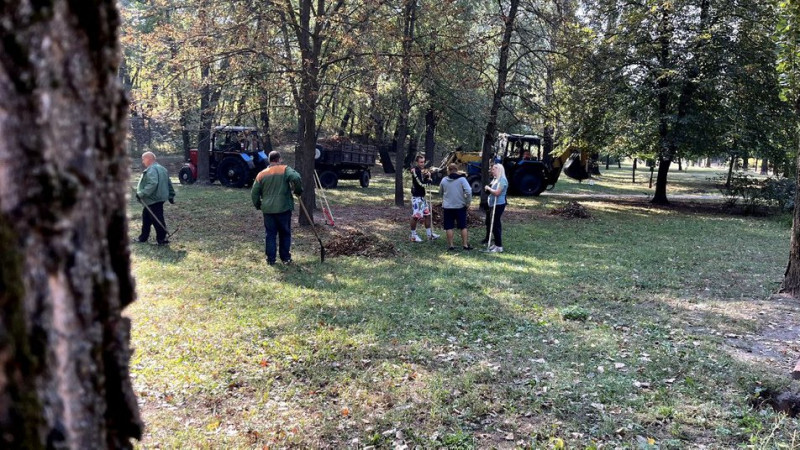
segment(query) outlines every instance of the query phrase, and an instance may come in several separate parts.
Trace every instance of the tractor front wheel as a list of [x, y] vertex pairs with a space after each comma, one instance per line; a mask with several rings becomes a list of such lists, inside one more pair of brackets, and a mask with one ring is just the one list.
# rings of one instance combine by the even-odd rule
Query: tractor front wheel
[[179, 176], [179, 180], [181, 184], [188, 185], [193, 184], [196, 180], [190, 167], [184, 167], [180, 169], [178, 176]]
[[338, 175], [333, 171], [329, 170], [325, 170], [319, 174], [319, 178], [321, 186], [325, 189], [331, 189], [336, 187], [338, 183]]
[[227, 157], [221, 161], [217, 169], [217, 178], [219, 179], [221, 184], [227, 187], [239, 188], [243, 187], [248, 180], [248, 173], [249, 171], [244, 161], [235, 157]]

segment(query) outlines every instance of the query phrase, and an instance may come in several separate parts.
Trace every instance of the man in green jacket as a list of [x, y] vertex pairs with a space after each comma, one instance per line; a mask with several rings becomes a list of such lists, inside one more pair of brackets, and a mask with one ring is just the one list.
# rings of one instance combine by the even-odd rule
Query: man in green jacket
[[174, 202], [175, 192], [167, 172], [166, 168], [157, 163], [155, 154], [151, 152], [145, 152], [141, 159], [145, 169], [139, 182], [136, 192], [137, 199], [145, 206], [142, 213], [142, 230], [137, 240], [141, 243], [148, 242], [151, 226], [155, 227], [158, 246], [168, 245], [166, 225], [163, 212], [164, 201]]
[[276, 261], [276, 235], [278, 239], [278, 251], [281, 261], [285, 264], [291, 263], [290, 247], [291, 243], [291, 220], [294, 207], [292, 192], [299, 196], [302, 192], [301, 178], [298, 172], [284, 164], [278, 151], [271, 151], [268, 156], [269, 166], [257, 175], [251, 190], [252, 205], [263, 213], [265, 230], [265, 246], [266, 260], [269, 265], [274, 265]]

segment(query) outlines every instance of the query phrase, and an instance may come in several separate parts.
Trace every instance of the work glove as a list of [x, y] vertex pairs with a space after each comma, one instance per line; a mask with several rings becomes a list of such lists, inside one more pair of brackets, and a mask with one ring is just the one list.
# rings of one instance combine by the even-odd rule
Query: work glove
[[169, 198], [169, 202], [170, 204], [174, 204], [175, 203], [174, 198]]
[[259, 203], [255, 204], [255, 208], [258, 210], [262, 209], [261, 208], [261, 202], [257, 202]]

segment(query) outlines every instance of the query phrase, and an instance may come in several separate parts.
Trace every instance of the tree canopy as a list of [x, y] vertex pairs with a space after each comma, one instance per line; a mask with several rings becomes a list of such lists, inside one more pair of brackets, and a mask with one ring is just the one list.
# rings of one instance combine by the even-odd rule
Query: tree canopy
[[[339, 134], [393, 148], [402, 147], [404, 156], [424, 141], [424, 151], [431, 160], [458, 146], [473, 150], [490, 149], [498, 131], [543, 135], [544, 146], [558, 148], [572, 145], [585, 150], [657, 160], [659, 173], [654, 202], [667, 203], [667, 173], [675, 159], [715, 156], [768, 158], [774, 165], [793, 171], [794, 134], [786, 132], [796, 114], [780, 87], [792, 81], [785, 52], [780, 57], [775, 25], [787, 2], [750, 0], [648, 0], [636, 3], [613, 0], [521, 0], [508, 36], [503, 29], [514, 1], [492, 4], [462, 0], [295, 1], [123, 0], [125, 61], [120, 74], [131, 95], [134, 142], [141, 147], [154, 135], [184, 151], [207, 138], [203, 131], [216, 124], [256, 125], [265, 136], [288, 136], [299, 144], [298, 168], [311, 173], [314, 143], [320, 137]], [[502, 93], [497, 100], [498, 84], [504, 79]], [[304, 200], [314, 201], [312, 190]]]

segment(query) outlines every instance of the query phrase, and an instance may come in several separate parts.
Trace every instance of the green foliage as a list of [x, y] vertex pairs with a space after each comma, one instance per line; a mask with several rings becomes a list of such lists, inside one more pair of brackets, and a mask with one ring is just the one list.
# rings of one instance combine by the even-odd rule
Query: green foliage
[[447, 434], [441, 438], [441, 447], [450, 450], [471, 450], [475, 448], [474, 439], [472, 435], [459, 430], [455, 433]]
[[794, 179], [790, 178], [775, 178], [771, 177], [764, 180], [762, 191], [762, 195], [767, 203], [775, 205], [782, 211], [792, 211], [795, 205], [796, 183]]
[[[753, 213], [766, 206], [775, 206], [781, 211], [793, 211], [796, 188], [796, 184], [793, 179], [772, 177], [766, 178], [742, 172], [733, 172], [730, 177], [730, 187], [719, 189], [730, 208], [740, 203], [746, 213]], [[724, 177], [720, 176], [716, 180], [721, 183], [725, 181]]]
[[723, 195], [728, 206], [732, 207], [737, 205], [740, 199], [746, 213], [752, 213], [765, 203], [762, 193], [762, 189], [764, 183], [762, 178], [742, 172], [734, 172], [730, 175], [729, 186], [720, 190]]
[[562, 317], [566, 320], [571, 320], [584, 322], [589, 318], [590, 314], [588, 310], [581, 306], [577, 305], [571, 305], [567, 307], [560, 310]]

